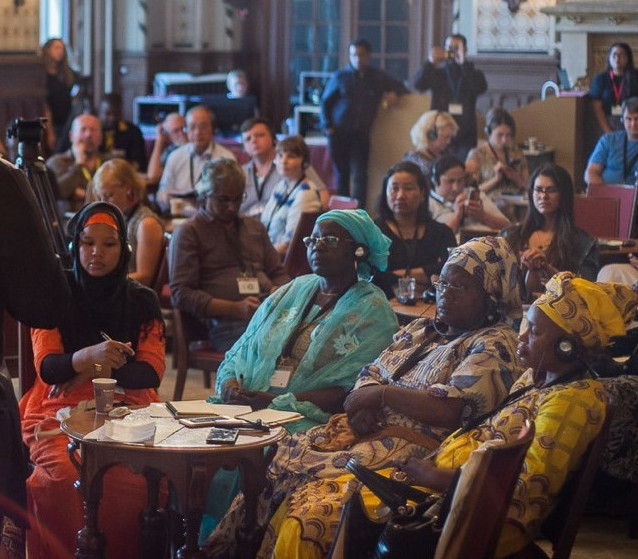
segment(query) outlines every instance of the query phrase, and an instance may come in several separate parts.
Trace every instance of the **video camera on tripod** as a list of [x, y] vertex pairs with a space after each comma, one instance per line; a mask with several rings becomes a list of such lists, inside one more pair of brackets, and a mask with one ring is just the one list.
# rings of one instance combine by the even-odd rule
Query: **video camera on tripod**
[[67, 247], [68, 243], [56, 201], [53, 188], [49, 179], [49, 175], [41, 149], [41, 144], [46, 126], [47, 118], [41, 117], [32, 120], [16, 119], [7, 128], [7, 138], [18, 140], [18, 153], [15, 163], [25, 174], [30, 184], [38, 203], [47, 230], [53, 243], [54, 249], [60, 258], [64, 267], [70, 267], [71, 262]]

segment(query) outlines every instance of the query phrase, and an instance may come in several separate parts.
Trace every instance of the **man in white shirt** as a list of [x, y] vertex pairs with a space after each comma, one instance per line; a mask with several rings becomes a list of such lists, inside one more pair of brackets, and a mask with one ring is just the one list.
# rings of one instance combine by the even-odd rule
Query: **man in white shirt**
[[195, 187], [201, 176], [202, 170], [206, 162], [224, 158], [237, 160], [231, 151], [216, 143], [214, 139], [215, 125], [215, 114], [205, 106], [198, 105], [191, 108], [186, 114], [186, 128], [188, 143], [174, 150], [168, 157], [157, 194], [156, 200], [159, 206], [164, 210], [168, 209], [170, 197], [175, 194], [182, 195], [191, 193], [195, 194]]

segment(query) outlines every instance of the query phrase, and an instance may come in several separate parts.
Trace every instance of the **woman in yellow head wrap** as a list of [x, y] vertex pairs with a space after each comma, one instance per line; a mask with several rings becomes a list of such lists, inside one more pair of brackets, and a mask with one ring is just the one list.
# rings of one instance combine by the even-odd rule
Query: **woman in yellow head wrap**
[[513, 386], [503, 406], [494, 414], [456, 436], [452, 435], [445, 440], [433, 462], [410, 459], [400, 466], [411, 483], [441, 490], [448, 486], [454, 472], [468, 460], [470, 453], [486, 440], [499, 439], [509, 442], [517, 438], [526, 421], [534, 421], [536, 428], [534, 440], [528, 450], [500, 540], [496, 556], [505, 557], [524, 548], [537, 534], [538, 529], [551, 510], [568, 475], [579, 467], [581, 458], [590, 443], [600, 431], [606, 412], [605, 392], [601, 383], [593, 378], [587, 362], [587, 352], [605, 346], [612, 336], [625, 335], [625, 325], [635, 314], [638, 297], [629, 287], [621, 284], [597, 284], [575, 277], [571, 272], [560, 272], [552, 277], [546, 285], [546, 292], [529, 308], [527, 326], [520, 335], [517, 353], [527, 370]]

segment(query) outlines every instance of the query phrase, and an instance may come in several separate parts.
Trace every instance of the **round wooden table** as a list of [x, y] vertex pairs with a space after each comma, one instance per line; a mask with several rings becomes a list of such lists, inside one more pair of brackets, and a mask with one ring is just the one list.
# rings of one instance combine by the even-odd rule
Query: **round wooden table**
[[[243, 543], [239, 547], [246, 556], [254, 556], [263, 535], [255, 516], [258, 497], [266, 483], [266, 471], [276, 449], [276, 443], [285, 435], [285, 428], [273, 427], [269, 433], [253, 436], [241, 435], [234, 445], [206, 445], [204, 439], [210, 428], [189, 429], [182, 428], [154, 446], [87, 439], [86, 435], [103, 425], [107, 417], [90, 411], [76, 413], [61, 423], [61, 430], [70, 437], [69, 455], [79, 474], [79, 486], [85, 503], [85, 527], [78, 533], [76, 557], [84, 559], [104, 559], [105, 540], [98, 527], [98, 510], [102, 492], [102, 478], [109, 467], [124, 462], [133, 472], [144, 474], [149, 486], [149, 507], [142, 517], [149, 522], [141, 527], [143, 557], [158, 558], [158, 542], [164, 542], [164, 526], [157, 528], [159, 483], [162, 477], [167, 475], [176, 498], [177, 510], [183, 517], [185, 542], [175, 555], [182, 559], [205, 558], [197, 543], [200, 523], [205, 506], [209, 482], [220, 467], [232, 468], [239, 467], [241, 486], [246, 502], [246, 512], [240, 534]], [[200, 435], [194, 431], [202, 432], [201, 443], [193, 443], [193, 437]], [[79, 448], [82, 458], [80, 463], [76, 452]], [[162, 421], [178, 421], [172, 419]]]

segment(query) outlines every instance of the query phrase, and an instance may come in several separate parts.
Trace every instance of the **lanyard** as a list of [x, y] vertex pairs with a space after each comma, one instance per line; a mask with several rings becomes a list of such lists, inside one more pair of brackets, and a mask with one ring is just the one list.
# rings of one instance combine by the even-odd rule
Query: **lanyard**
[[609, 73], [611, 83], [614, 95], [615, 102], [616, 106], [620, 104], [623, 90], [624, 82], [624, 75], [622, 78], [619, 85], [616, 85], [616, 81], [612, 70], [610, 70]]
[[416, 249], [419, 225], [421, 224], [416, 219], [415, 227], [412, 239], [405, 239], [400, 228], [398, 224], [395, 220], [392, 220], [396, 227], [400, 238], [405, 248], [408, 257], [407, 262], [406, 270], [405, 274], [408, 276], [413, 265], [414, 260], [416, 253]]
[[267, 230], [270, 231], [271, 224], [274, 217], [277, 213], [284, 205], [288, 200], [298, 186], [302, 183], [305, 178], [305, 174], [303, 174], [294, 185], [291, 190], [288, 191], [287, 188], [288, 183], [285, 181], [286, 187], [286, 191], [284, 195], [277, 203], [270, 216], [267, 227]]
[[[190, 175], [191, 189], [195, 191], [195, 185], [200, 179], [202, 174], [203, 166], [196, 181], [194, 178], [194, 156], [191, 152], [189, 159]], [[200, 156], [204, 163], [211, 159], [210, 153], [206, 152]]]
[[432, 198], [448, 209], [454, 210], [454, 203], [446, 200], [439, 194], [437, 193], [433, 190], [431, 190], [430, 193], [430, 197]]
[[452, 64], [446, 64], [445, 68], [447, 80], [449, 86], [452, 91], [452, 101], [458, 102], [459, 97], [461, 89], [461, 85], [463, 80], [463, 75], [461, 71], [457, 80], [454, 84], [452, 73]]
[[264, 188], [275, 168], [274, 161], [271, 165], [267, 173], [264, 177], [260, 187], [259, 180], [255, 163], [253, 162], [252, 172], [254, 183], [255, 189], [257, 193], [257, 197], [258, 201], [262, 200]]

